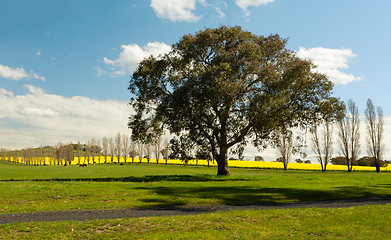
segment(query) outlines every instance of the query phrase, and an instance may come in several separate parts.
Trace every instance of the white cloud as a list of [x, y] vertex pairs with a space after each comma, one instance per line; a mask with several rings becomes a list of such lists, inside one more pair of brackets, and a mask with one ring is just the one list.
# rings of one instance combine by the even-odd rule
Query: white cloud
[[29, 92], [30, 93], [34, 95], [43, 95], [47, 92], [43, 89], [32, 85], [24, 85], [24, 86]]
[[0, 77], [8, 79], [17, 80], [23, 79], [24, 78], [28, 78], [29, 75], [28, 74], [24, 69], [23, 67], [17, 68], [11, 68], [7, 66], [3, 65], [0, 64]]
[[361, 77], [355, 76], [351, 74], [348, 74], [342, 71], [344, 69], [349, 69], [348, 61], [356, 56], [351, 49], [330, 49], [321, 47], [305, 49], [301, 46], [298, 52], [297, 51], [297, 56], [303, 59], [311, 60], [317, 67], [316, 71], [328, 75], [331, 81], [332, 81], [336, 84], [347, 84], [351, 82], [361, 80]]
[[0, 146], [10, 148], [20, 148], [28, 146], [53, 145], [60, 140], [64, 142], [70, 141], [75, 142], [79, 140], [85, 142], [93, 137], [99, 139], [104, 136], [113, 137], [117, 132], [128, 133], [127, 124], [128, 117], [131, 113], [131, 109], [126, 102], [109, 100], [96, 100], [80, 96], [76, 96], [69, 98], [63, 96], [48, 94], [42, 89], [38, 87], [30, 85], [25, 85], [28, 93], [21, 95], [15, 95], [10, 91], [0, 88], [0, 132]]
[[36, 55], [37, 57], [41, 56], [42, 53], [41, 52], [37, 52]]
[[14, 80], [19, 80], [27, 78], [28, 79], [34, 78], [35, 79], [39, 79], [43, 81], [45, 81], [45, 77], [39, 75], [35, 73], [31, 70], [30, 73], [27, 73], [24, 69], [23, 67], [12, 68], [8, 66], [0, 64], [0, 77], [3, 78]]
[[236, 0], [236, 5], [237, 5], [245, 11], [246, 11], [249, 6], [253, 6], [258, 7], [256, 6], [267, 4], [272, 2], [275, 0]]
[[46, 80], [45, 77], [38, 75], [35, 73], [31, 71], [29, 79], [30, 78], [38, 79], [44, 81]]
[[156, 56], [167, 53], [171, 50], [170, 46], [164, 43], [158, 42], [150, 42], [145, 46], [141, 47], [137, 44], [123, 45], [121, 46], [122, 50], [117, 59], [113, 60], [109, 59], [105, 57], [103, 60], [105, 64], [113, 66], [112, 76], [119, 76], [123, 75], [130, 74], [136, 69], [139, 62], [151, 55]]
[[27, 115], [34, 115], [42, 117], [54, 117], [59, 115], [59, 114], [50, 108], [45, 108], [29, 107], [25, 107], [27, 108], [23, 108], [21, 112]]
[[237, 6], [238, 6], [244, 10], [245, 12], [245, 17], [248, 17], [250, 14], [250, 12], [246, 9], [250, 6], [255, 6], [255, 7], [266, 4], [273, 2], [275, 0], [236, 0], [235, 2]]
[[[153, 9], [156, 14], [159, 18], [168, 19], [172, 21], [180, 21], [195, 22], [199, 20], [202, 16], [195, 16], [192, 11], [195, 10], [196, 6], [197, 0], [152, 0], [150, 5]], [[202, 5], [206, 5], [206, 0], [198, 0]]]
[[101, 75], [108, 73], [106, 71], [101, 68], [102, 67], [97, 66], [97, 68], [95, 69], [97, 73], [95, 74], [98, 76], [103, 76]]
[[222, 10], [218, 7], [216, 7], [216, 10], [219, 14], [219, 18], [224, 18], [226, 16], [224, 12], [222, 12]]

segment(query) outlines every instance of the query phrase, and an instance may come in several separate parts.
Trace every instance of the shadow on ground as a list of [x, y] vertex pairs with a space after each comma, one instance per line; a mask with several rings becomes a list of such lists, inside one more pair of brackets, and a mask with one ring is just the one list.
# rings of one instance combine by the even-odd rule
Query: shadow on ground
[[116, 177], [98, 178], [62, 178], [40, 179], [26, 179], [28, 180], [20, 179], [14, 179], [0, 180], [0, 182], [25, 181], [70, 181], [103, 182], [149, 182], [170, 181], [193, 182], [221, 181], [248, 181], [252, 180], [251, 177], [231, 177], [211, 175], [203, 174], [197, 175], [150, 175], [138, 177], [134, 176], [125, 177], [121, 177], [115, 178]]
[[171, 208], [186, 205], [186, 199], [191, 198], [214, 200], [223, 205], [239, 206], [254, 205], [263, 205], [299, 202], [322, 201], [330, 201], [348, 199], [378, 198], [391, 197], [391, 194], [379, 194], [374, 191], [364, 187], [357, 187], [353, 186], [347, 187], [338, 187], [331, 190], [315, 190], [295, 188], [270, 188], [250, 187], [244, 186], [242, 187], [160, 187], [154, 188], [142, 187], [137, 189], [146, 189], [151, 191], [156, 194], [156, 198], [140, 199], [146, 203], [154, 203], [155, 206], [162, 208], [168, 207]]
[[[224, 177], [212, 175], [152, 175], [139, 177], [132, 176], [115, 178], [111, 177], [107, 178], [90, 178], [48, 179], [20, 180], [0, 180], [0, 182], [19, 181], [50, 181], [67, 182], [75, 181], [88, 182], [159, 182], [163, 181], [182, 182], [203, 182], [200, 184], [189, 184], [186, 186], [175, 186], [175, 184], [165, 184], [169, 186], [137, 185], [134, 189], [144, 190], [153, 194], [147, 194], [148, 197], [138, 199], [145, 204], [143, 208], [159, 207], [157, 208], [173, 208], [198, 204], [227, 205], [235, 206], [258, 205], [315, 201], [328, 201], [348, 199], [378, 198], [391, 197], [388, 191], [384, 191], [385, 188], [391, 188], [391, 184], [383, 184], [364, 186], [355, 186], [333, 187], [326, 189], [309, 188], [304, 186], [282, 187], [263, 187], [259, 184], [245, 183], [258, 180], [251, 177]], [[223, 182], [227, 180], [227, 184], [213, 184], [213, 182]], [[231, 185], [228, 183], [236, 181], [236, 183]]]

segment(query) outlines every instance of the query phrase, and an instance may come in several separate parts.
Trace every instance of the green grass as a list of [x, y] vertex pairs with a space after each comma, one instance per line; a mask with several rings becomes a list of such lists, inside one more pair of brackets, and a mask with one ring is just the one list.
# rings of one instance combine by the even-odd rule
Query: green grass
[[[0, 213], [6, 213], [87, 209], [144, 208], [226, 204], [231, 205], [240, 205], [285, 202], [296, 202], [356, 198], [391, 196], [391, 175], [387, 173], [353, 172], [327, 172], [262, 170], [231, 168], [232, 177], [217, 177], [215, 168], [136, 164], [118, 165], [91, 165], [86, 168], [75, 166], [45, 166], [37, 167], [0, 163]], [[17, 223], [0, 225], [0, 239], [391, 239], [391, 205], [384, 206], [369, 206], [333, 209], [279, 209], [218, 212], [189, 216], [154, 217], [133, 219], [99, 220], [82, 222], [74, 221]]]
[[249, 210], [211, 213], [192, 216], [180, 216], [156, 217], [133, 219], [98, 220], [83, 222], [72, 221], [54, 222], [17, 223], [0, 225], [0, 239], [11, 239], [391, 239], [391, 233], [391, 205], [383, 206], [369, 206], [334, 209], [321, 209], [317, 208], [303, 209], [295, 209], [263, 210], [255, 211]]
[[391, 196], [391, 175], [387, 173], [337, 172], [281, 171], [277, 170], [231, 169], [232, 177], [217, 177], [215, 168], [135, 164], [117, 165], [113, 164], [91, 165], [85, 168], [74, 166], [28, 166], [8, 164], [0, 164], [0, 213], [5, 213], [91, 209], [150, 208], [224, 204], [231, 205], [244, 205], [283, 202], [296, 202], [356, 198]]

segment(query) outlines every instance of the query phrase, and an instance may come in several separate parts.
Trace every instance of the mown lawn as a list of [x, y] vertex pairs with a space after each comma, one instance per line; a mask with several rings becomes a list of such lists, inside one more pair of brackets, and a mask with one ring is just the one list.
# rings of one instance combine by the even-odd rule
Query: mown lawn
[[87, 167], [69, 166], [28, 166], [8, 164], [0, 164], [0, 213], [71, 210], [83, 209], [151, 208], [205, 205], [244, 205], [283, 202], [294, 202], [373, 197], [391, 196], [391, 174], [387, 173], [357, 172], [326, 172], [263, 170], [231, 168], [231, 177], [216, 177], [216, 168], [136, 164], [117, 165], [111, 164], [91, 165]]

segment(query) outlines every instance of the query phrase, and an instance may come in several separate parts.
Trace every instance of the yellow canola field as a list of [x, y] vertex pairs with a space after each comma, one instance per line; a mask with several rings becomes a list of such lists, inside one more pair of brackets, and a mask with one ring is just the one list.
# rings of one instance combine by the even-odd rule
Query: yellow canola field
[[[230, 160], [229, 162], [229, 166], [232, 167], [242, 167], [253, 168], [274, 169], [283, 169], [283, 163], [279, 162], [275, 162], [245, 161]], [[301, 170], [316, 170], [321, 171], [321, 165], [319, 164], [292, 163], [289, 163], [288, 166], [288, 170], [290, 169]], [[335, 171], [347, 171], [347, 166], [343, 165], [334, 165], [328, 164], [326, 169], [328, 170]], [[353, 166], [353, 171], [375, 171], [375, 167], [359, 166]], [[391, 170], [390, 166], [386, 167], [382, 167], [380, 171], [384, 171]]]
[[[229, 167], [249, 168], [270, 169], [283, 169], [283, 164], [280, 162], [254, 161], [249, 161], [229, 160]], [[290, 163], [288, 165], [288, 169], [299, 170], [314, 170], [321, 171], [321, 164]], [[80, 163], [78, 158], [76, 156], [72, 161], [71, 165], [84, 164], [105, 163], [105, 159], [104, 155], [99, 157], [94, 157], [94, 159], [86, 159], [83, 157], [80, 158]], [[214, 161], [201, 160], [191, 160], [186, 164], [191, 165], [208, 166], [208, 164], [211, 166], [217, 166], [216, 162]], [[342, 165], [332, 165], [327, 165], [327, 170], [334, 171], [346, 171], [348, 166]], [[353, 171], [375, 171], [375, 167], [357, 166], [353, 166]], [[184, 161], [172, 159], [168, 159], [168, 164], [179, 165], [185, 165]], [[64, 162], [60, 163], [53, 161], [46, 157], [45, 162], [46, 165], [63, 165]], [[391, 171], [391, 165], [381, 168], [381, 171]], [[165, 159], [160, 159], [158, 164], [166, 164]], [[156, 159], [151, 159], [149, 163], [152, 164], [157, 164]], [[132, 163], [132, 158], [126, 158], [126, 163]], [[139, 158], [134, 158], [133, 163], [140, 163]], [[121, 156], [119, 163], [125, 163], [125, 159]], [[118, 164], [118, 158], [114, 156], [113, 162]], [[112, 163], [111, 157], [107, 157], [107, 163]], [[147, 159], [143, 158], [141, 162], [143, 163], [147, 163]], [[24, 163], [23, 159], [19, 158], [18, 162]], [[39, 159], [35, 159], [36, 162], [39, 163]]]

